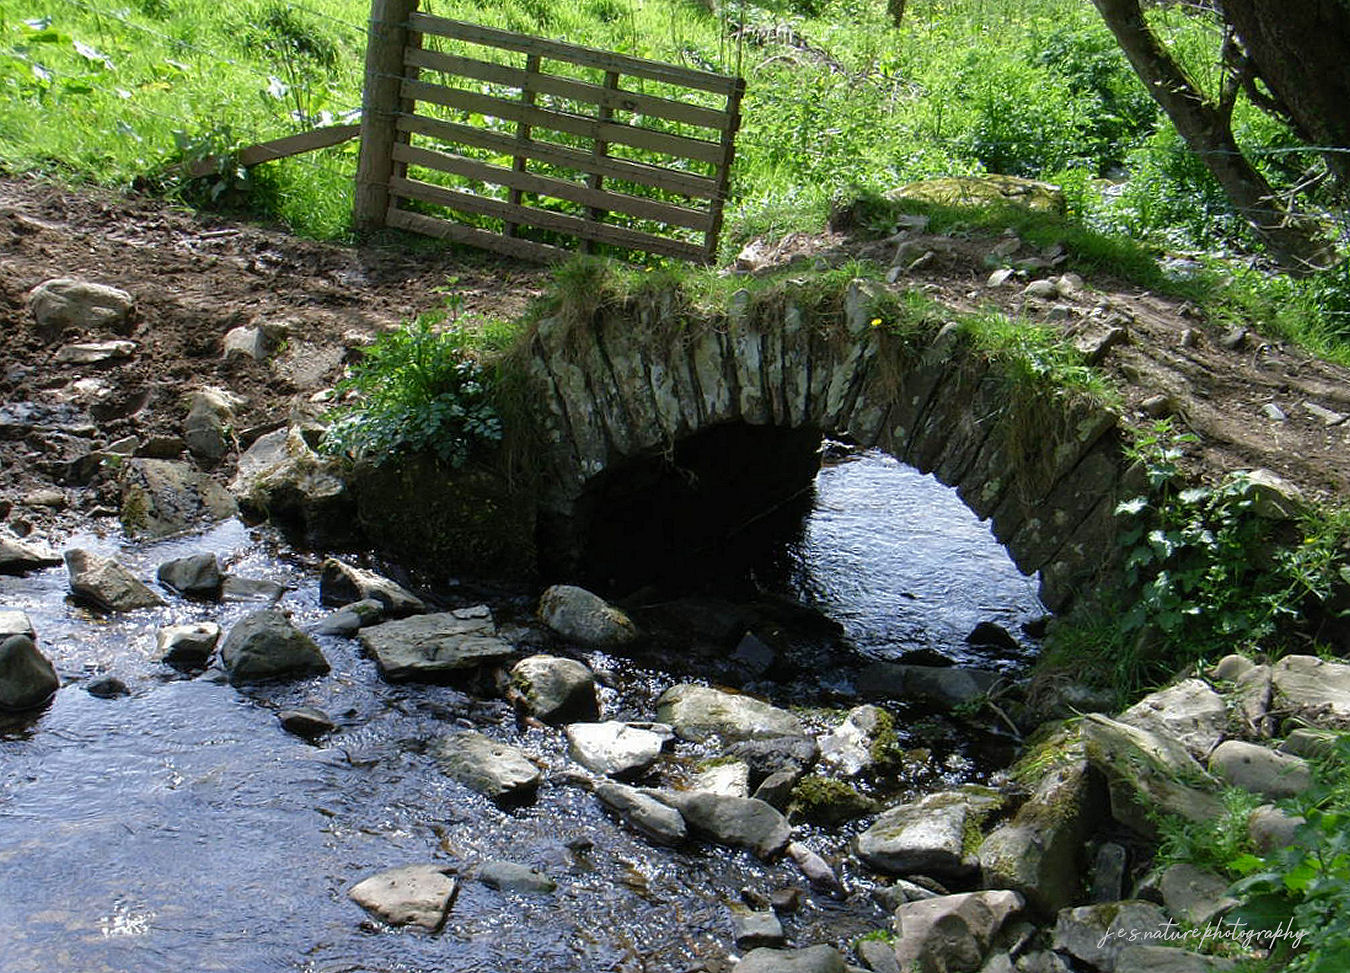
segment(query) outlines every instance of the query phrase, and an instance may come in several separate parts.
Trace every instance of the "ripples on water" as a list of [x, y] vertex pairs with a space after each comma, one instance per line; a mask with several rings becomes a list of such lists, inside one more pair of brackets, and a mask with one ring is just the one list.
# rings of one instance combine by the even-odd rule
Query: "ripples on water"
[[[589, 794], [561, 782], [566, 750], [557, 731], [518, 731], [505, 703], [475, 701], [451, 687], [386, 685], [349, 639], [319, 639], [334, 671], [325, 678], [241, 691], [206, 679], [184, 679], [154, 660], [154, 631], [163, 624], [212, 619], [226, 628], [258, 604], [205, 604], [173, 599], [170, 607], [103, 619], [65, 601], [66, 572], [61, 567], [22, 578], [0, 578], [0, 605], [27, 610], [66, 685], [35, 721], [0, 735], [0, 968], [9, 973], [256, 971], [419, 973], [423, 971], [675, 971], [731, 951], [729, 906], [745, 887], [762, 893], [801, 881], [794, 868], [703, 845], [676, 852], [654, 848], [613, 824]], [[822, 471], [819, 509], [794, 556], [801, 592], [839, 620], [865, 652], [884, 655], [915, 645], [955, 648], [975, 621], [994, 618], [1010, 626], [1038, 611], [1028, 585], [952, 496], [886, 459], [871, 456]], [[352, 884], [380, 869], [430, 860], [467, 867], [495, 856], [529, 863], [559, 880], [557, 895], [538, 897], [503, 895], [467, 881], [441, 935], [377, 927], [345, 895]], [[214, 550], [233, 573], [277, 581], [291, 589], [284, 602], [302, 628], [319, 618], [316, 559], [291, 552], [270, 537], [231, 522], [199, 537], [122, 549], [112, 540], [85, 536], [71, 542], [117, 556], [144, 577], [165, 559]], [[528, 747], [555, 773], [535, 805], [507, 814], [439, 773], [425, 750], [434, 737], [473, 723]], [[786, 925], [796, 943], [840, 942], [884, 924], [885, 916], [862, 896], [846, 906], [817, 898]], [[317, 705], [336, 719], [340, 729], [315, 747], [282, 731], [275, 712], [294, 705]], [[640, 669], [605, 695], [609, 711], [633, 710], [673, 679]], [[82, 692], [80, 681], [106, 670], [127, 682], [131, 696], [107, 701]], [[808, 840], [834, 861], [843, 859], [847, 837], [813, 834]]]
[[815, 509], [800, 540], [789, 553], [794, 593], [842, 624], [851, 641], [869, 656], [888, 660], [914, 649], [929, 648], [963, 664], [998, 666], [1001, 660], [968, 647], [964, 639], [980, 621], [994, 621], [1016, 636], [1022, 624], [1044, 615], [1032, 579], [1022, 576], [986, 524], [979, 521], [951, 489], [880, 452], [869, 451], [823, 467], [817, 479]]

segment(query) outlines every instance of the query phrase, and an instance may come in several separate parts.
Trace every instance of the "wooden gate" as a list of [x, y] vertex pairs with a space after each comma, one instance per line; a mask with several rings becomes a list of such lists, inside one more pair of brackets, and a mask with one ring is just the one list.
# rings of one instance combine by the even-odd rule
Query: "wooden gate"
[[595, 244], [707, 262], [716, 256], [744, 80], [418, 13], [416, 0], [374, 0], [370, 27], [354, 217], [358, 231], [387, 225], [531, 259], [549, 261], [570, 256], [569, 240], [588, 252]]

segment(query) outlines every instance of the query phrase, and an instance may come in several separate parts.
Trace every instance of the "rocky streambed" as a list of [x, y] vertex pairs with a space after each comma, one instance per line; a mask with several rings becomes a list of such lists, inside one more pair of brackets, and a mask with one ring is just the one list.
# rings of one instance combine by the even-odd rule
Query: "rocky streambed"
[[[836, 660], [870, 704], [831, 690], [811, 699], [766, 675], [763, 652], [780, 652], [789, 669], [797, 650], [781, 638], [782, 608], [732, 606], [707, 597], [683, 608], [706, 623], [721, 614], [740, 640], [721, 654], [651, 665], [650, 617], [563, 585], [535, 595], [458, 586], [413, 590], [354, 563], [297, 552], [232, 520], [206, 533], [126, 548], [98, 536], [74, 537], [59, 566], [41, 549], [3, 581], [0, 695], [12, 709], [1, 742], [7, 969], [455, 970], [899, 970], [1226, 970], [1232, 961], [1187, 950], [1183, 930], [1220, 920], [1232, 903], [1221, 880], [1185, 865], [1154, 873], [1147, 861], [1158, 809], [1202, 821], [1218, 816], [1223, 781], [1277, 800], [1310, 784], [1307, 762], [1327, 736], [1307, 729], [1272, 742], [1279, 718], [1327, 726], [1350, 719], [1350, 666], [1302, 656], [1264, 667], [1235, 656], [1114, 716], [1095, 714], [1050, 727], [1005, 771], [1012, 748], [982, 747], [934, 728], [953, 707], [969, 713], [993, 689], [968, 668]], [[1289, 841], [1297, 822], [1270, 806], [1250, 819], [1257, 841]]]

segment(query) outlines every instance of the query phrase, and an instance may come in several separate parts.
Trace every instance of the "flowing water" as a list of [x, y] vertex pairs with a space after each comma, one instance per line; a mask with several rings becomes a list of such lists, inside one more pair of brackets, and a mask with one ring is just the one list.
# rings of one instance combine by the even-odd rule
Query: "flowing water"
[[[0, 969], [8, 973], [96, 973], [100, 971], [304, 971], [685, 971], [732, 952], [729, 903], [804, 882], [790, 863], [763, 864], [744, 854], [699, 843], [677, 851], [656, 848], [616, 825], [569, 773], [561, 732], [520, 727], [507, 703], [446, 687], [385, 684], [351, 639], [319, 638], [333, 671], [324, 678], [239, 690], [209, 676], [188, 679], [155, 660], [154, 631], [163, 624], [212, 619], [226, 629], [259, 602], [200, 603], [171, 598], [169, 607], [104, 617], [67, 602], [64, 568], [0, 580], [0, 605], [28, 611], [65, 684], [46, 711], [0, 729]], [[975, 620], [997, 619], [1010, 628], [1039, 612], [1027, 583], [949, 492], [879, 456], [868, 456], [821, 471], [817, 511], [791, 555], [799, 590], [844, 624], [850, 638], [866, 655], [891, 656], [915, 647], [935, 648], [965, 662], [987, 662], [962, 641]], [[536, 866], [559, 881], [552, 896], [503, 895], [467, 879], [441, 934], [387, 928], [372, 920], [345, 895], [354, 882], [384, 868], [429, 861], [460, 867], [502, 857]], [[209, 549], [234, 575], [276, 582], [288, 588], [282, 603], [302, 629], [319, 620], [317, 556], [292, 551], [270, 534], [230, 522], [197, 537], [123, 547], [115, 537], [74, 537], [70, 543], [115, 555], [145, 578], [164, 560]], [[528, 748], [549, 770], [536, 804], [505, 812], [440, 773], [427, 749], [438, 734], [473, 726]], [[846, 861], [847, 835], [806, 830], [804, 840], [838, 865], [859, 891], [844, 902], [816, 894], [785, 924], [794, 943], [847, 942], [886, 921]], [[609, 717], [650, 719], [652, 700], [676, 678], [645, 664], [593, 655], [586, 660], [608, 673], [602, 696]], [[318, 705], [340, 728], [314, 746], [283, 731], [275, 714], [293, 705]], [[101, 672], [121, 677], [131, 695], [103, 700], [81, 686]], [[492, 604], [499, 620], [526, 619], [529, 601], [504, 595]], [[944, 771], [943, 754], [934, 752], [935, 781], [962, 778]], [[526, 625], [516, 632], [546, 648], [547, 638]], [[446, 607], [471, 603], [449, 590]]]

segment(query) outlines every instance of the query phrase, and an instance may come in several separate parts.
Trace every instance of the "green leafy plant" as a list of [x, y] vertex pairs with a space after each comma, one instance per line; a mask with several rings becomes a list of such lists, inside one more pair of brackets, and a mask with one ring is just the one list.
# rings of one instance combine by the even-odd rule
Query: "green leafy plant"
[[1270, 934], [1273, 960], [1289, 973], [1341, 973], [1350, 957], [1350, 779], [1345, 772], [1350, 765], [1350, 737], [1341, 737], [1332, 756], [1322, 765], [1319, 783], [1289, 803], [1305, 820], [1291, 845], [1260, 855], [1240, 855], [1229, 863], [1230, 870], [1244, 876], [1232, 889], [1244, 901], [1234, 916], [1245, 920], [1252, 929]]
[[428, 453], [455, 468], [464, 467], [475, 449], [500, 442], [503, 433], [501, 420], [492, 402], [490, 373], [476, 355], [474, 337], [457, 325], [463, 298], [449, 293], [443, 308], [423, 315], [376, 340], [336, 391], [340, 397], [354, 394], [354, 402], [333, 410], [320, 448], [325, 452], [383, 465], [405, 454]]

